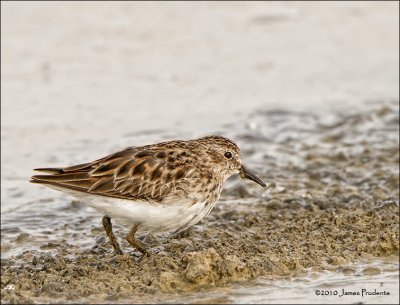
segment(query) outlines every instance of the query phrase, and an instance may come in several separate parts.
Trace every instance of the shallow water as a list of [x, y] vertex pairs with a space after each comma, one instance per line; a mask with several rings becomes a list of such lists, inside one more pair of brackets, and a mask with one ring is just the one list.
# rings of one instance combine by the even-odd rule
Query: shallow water
[[[132, 295], [137, 302], [248, 303], [397, 303], [398, 295], [399, 118], [398, 97], [398, 4], [331, 3], [329, 10], [317, 3], [260, 3], [249, 5], [244, 3], [184, 5], [124, 4], [109, 6], [99, 3], [95, 13], [89, 4], [47, 5], [2, 3], [2, 59], [2, 151], [1, 216], [2, 302], [132, 302]], [[265, 190], [236, 178], [227, 181], [221, 201], [208, 217], [183, 238], [172, 240], [165, 237], [146, 237], [156, 253], [143, 267], [131, 263], [137, 252], [118, 259], [111, 258], [98, 213], [61, 193], [28, 183], [33, 167], [69, 165], [95, 159], [124, 147], [180, 138], [186, 139], [217, 132], [235, 140], [241, 148], [245, 162], [275, 187]], [[391, 296], [350, 297], [316, 296], [315, 289], [342, 289], [357, 290], [364, 289], [390, 290]], [[210, 264], [210, 268], [198, 279], [190, 271], [196, 266]], [[121, 237], [128, 230], [115, 223], [116, 234]], [[208, 25], [199, 27], [193, 19]]]
[[[278, 110], [257, 112], [244, 121], [227, 126], [225, 134], [237, 140], [247, 163], [272, 185], [264, 191], [254, 185], [234, 178], [227, 181], [221, 200], [209, 216], [194, 228], [187, 237], [175, 238], [146, 236], [145, 242], [153, 245], [155, 251], [141, 277], [132, 281], [136, 292], [107, 293], [84, 292], [85, 297], [70, 293], [68, 286], [59, 287], [56, 281], [42, 287], [39, 300], [49, 302], [56, 296], [64, 301], [101, 302], [167, 302], [179, 302], [183, 299], [195, 303], [299, 303], [376, 302], [395, 303], [398, 297], [398, 268], [399, 235], [398, 214], [399, 179], [397, 165], [399, 161], [397, 135], [399, 123], [397, 103], [368, 104], [365, 110], [327, 115], [322, 113], [308, 113]], [[41, 276], [36, 261], [43, 262], [49, 279], [54, 278], [59, 269], [50, 256], [55, 256], [67, 273], [71, 272], [70, 286], [80, 265], [98, 265], [102, 260], [109, 261], [117, 276], [115, 285], [123, 285], [127, 270], [141, 268], [132, 264], [132, 256], [124, 256], [118, 265], [107, 253], [109, 249], [100, 224], [100, 216], [92, 209], [54, 191], [44, 189], [41, 198], [4, 212], [2, 216], [2, 261], [6, 277], [2, 290], [10, 297], [24, 286], [35, 285], [24, 294], [27, 299], [14, 299], [18, 302], [32, 300], [29, 290], [40, 288], [29, 279]], [[343, 289], [355, 292], [383, 290], [391, 295], [315, 296], [316, 289], [341, 294]], [[198, 271], [212, 281], [212, 288], [191, 275], [191, 269], [210, 265], [210, 271]], [[255, 257], [266, 269], [258, 276], [253, 275], [258, 263], [250, 262]], [[125, 234], [127, 229], [115, 222], [114, 226], [117, 237]], [[15, 272], [24, 274], [17, 287], [12, 279]], [[163, 273], [164, 267], [151, 269], [152, 264], [172, 267]], [[92, 274], [93, 288], [101, 275]], [[65, 297], [53, 291], [54, 287], [66, 292]], [[139, 287], [148, 281], [154, 288]], [[299, 230], [304, 236], [297, 236], [291, 230]], [[244, 238], [249, 239], [245, 246], [240, 242]], [[186, 279], [179, 279], [179, 274], [185, 274]], [[253, 253], [261, 244], [265, 247]], [[193, 266], [185, 265], [193, 259]]]
[[[187, 301], [192, 303], [215, 304], [321, 304], [353, 303], [374, 304], [380, 303], [393, 304], [397, 304], [399, 299], [398, 284], [398, 271], [399, 265], [395, 257], [390, 261], [378, 261], [372, 264], [366, 265], [354, 265], [343, 268], [343, 272], [333, 272], [329, 271], [321, 272], [314, 272], [310, 271], [302, 277], [289, 280], [287, 279], [260, 279], [245, 286], [241, 285], [232, 285], [232, 287], [221, 289], [208, 293], [203, 292], [188, 296]], [[174, 299], [164, 299], [168, 303], [180, 302], [181, 298]], [[374, 274], [368, 276], [364, 270], [373, 270]], [[375, 291], [380, 294], [374, 295]]]

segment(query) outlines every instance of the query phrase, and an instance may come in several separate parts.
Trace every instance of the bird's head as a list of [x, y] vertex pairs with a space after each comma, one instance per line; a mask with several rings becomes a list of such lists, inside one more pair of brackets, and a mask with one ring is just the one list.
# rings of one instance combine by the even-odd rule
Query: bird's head
[[242, 164], [240, 149], [238, 147], [234, 142], [224, 137], [220, 136], [208, 136], [195, 140], [202, 144], [205, 148], [213, 161], [215, 168], [223, 174], [225, 179], [226, 179], [233, 175], [238, 174], [243, 178], [251, 180], [257, 183], [263, 187], [266, 187], [266, 185], [257, 175]]

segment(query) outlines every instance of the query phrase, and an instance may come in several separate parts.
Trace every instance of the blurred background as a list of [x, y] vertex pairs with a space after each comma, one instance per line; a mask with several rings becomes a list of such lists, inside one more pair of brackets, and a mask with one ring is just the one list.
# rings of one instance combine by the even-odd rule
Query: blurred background
[[[1, 1], [1, 258], [13, 279], [16, 272], [27, 273], [31, 286], [17, 278], [17, 289], [8, 288], [9, 302], [33, 303], [22, 297], [31, 292], [35, 301], [42, 282], [30, 273], [34, 255], [41, 255], [47, 250], [79, 256], [104, 238], [98, 213], [60, 192], [29, 183], [33, 168], [66, 166], [91, 161], [126, 147], [173, 139], [186, 139], [212, 134], [226, 135], [238, 143], [246, 163], [266, 181], [276, 183], [274, 190], [262, 190], [257, 186], [234, 178], [227, 181], [218, 207], [207, 217], [206, 221], [219, 214], [229, 215], [229, 209], [248, 211], [248, 204], [261, 204], [254, 213], [268, 215], [260, 223], [269, 224], [269, 211], [285, 214], [295, 211], [296, 203], [310, 209], [310, 221], [314, 222], [314, 201], [326, 207], [334, 206], [336, 214], [357, 220], [356, 229], [365, 228], [366, 246], [375, 247], [369, 236], [391, 235], [398, 249], [398, 222], [392, 221], [396, 216], [389, 204], [398, 205], [399, 59], [399, 1], [264, 2], [67, 2], [9, 2]], [[368, 299], [348, 298], [341, 302], [398, 303], [398, 254], [389, 267], [380, 261], [373, 265], [377, 278], [369, 278], [362, 270], [350, 277], [346, 273], [307, 277], [303, 281], [275, 281], [233, 290], [220, 289], [223, 298], [231, 303], [334, 302], [338, 299], [316, 299], [314, 288], [345, 287], [351, 289], [384, 287], [392, 292], [389, 298], [373, 297]], [[338, 246], [319, 252], [321, 265], [316, 261], [312, 270], [326, 270], [325, 257], [337, 255], [347, 230], [357, 238], [347, 238], [354, 249], [358, 249], [360, 233], [343, 224], [344, 234], [333, 222], [327, 231], [336, 232]], [[366, 203], [382, 213], [382, 226], [368, 223], [359, 227], [360, 215], [353, 208]], [[241, 213], [239, 219], [227, 217], [227, 222], [242, 223], [239, 231], [248, 232]], [[292, 228], [293, 218], [274, 224], [278, 228]], [[200, 291], [191, 300], [207, 302], [205, 291]], [[314, 234], [304, 240], [298, 235], [301, 244], [314, 245]], [[279, 253], [280, 243], [271, 243], [269, 248]], [[356, 251], [344, 256], [351, 263]], [[282, 239], [293, 247], [291, 235]], [[147, 300], [154, 303], [154, 295], [146, 294]], [[326, 236], [321, 232], [319, 242], [324, 244]], [[21, 269], [15, 270], [16, 260], [20, 260]], [[87, 302], [85, 289], [81, 302]], [[290, 260], [290, 266], [302, 266]], [[292, 253], [282, 259], [292, 259]]]
[[18, 200], [27, 200], [20, 194], [41, 189], [27, 183], [34, 167], [67, 165], [94, 159], [126, 146], [179, 137], [186, 138], [229, 130], [229, 124], [242, 120], [255, 111], [279, 108], [304, 111], [346, 109], [363, 106], [365, 102], [399, 100], [399, 2], [288, 2], [1, 2], [1, 67], [2, 207], [18, 206]]

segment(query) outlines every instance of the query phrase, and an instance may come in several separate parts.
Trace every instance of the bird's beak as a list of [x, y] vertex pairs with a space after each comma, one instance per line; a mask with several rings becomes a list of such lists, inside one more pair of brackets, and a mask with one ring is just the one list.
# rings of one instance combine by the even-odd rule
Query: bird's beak
[[242, 165], [240, 171], [239, 175], [240, 173], [241, 178], [246, 178], [253, 181], [257, 183], [263, 187], [266, 187], [266, 184], [258, 177], [251, 171], [246, 167]]

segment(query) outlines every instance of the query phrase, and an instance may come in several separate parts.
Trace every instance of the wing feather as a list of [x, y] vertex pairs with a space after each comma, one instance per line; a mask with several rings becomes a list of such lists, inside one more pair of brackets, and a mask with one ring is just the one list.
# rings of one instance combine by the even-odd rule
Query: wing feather
[[184, 162], [179, 162], [175, 159], [170, 159], [165, 158], [165, 154], [161, 149], [153, 148], [142, 149], [140, 148], [129, 148], [92, 162], [63, 168], [40, 169], [40, 170], [51, 174], [47, 175], [37, 175], [33, 176], [31, 182], [43, 184], [55, 185], [61, 188], [68, 188], [88, 193], [105, 196], [136, 200], [144, 200], [160, 202], [169, 196], [182, 193], [182, 187], [178, 188], [176, 187], [188, 183], [188, 172], [194, 173], [190, 165]]

